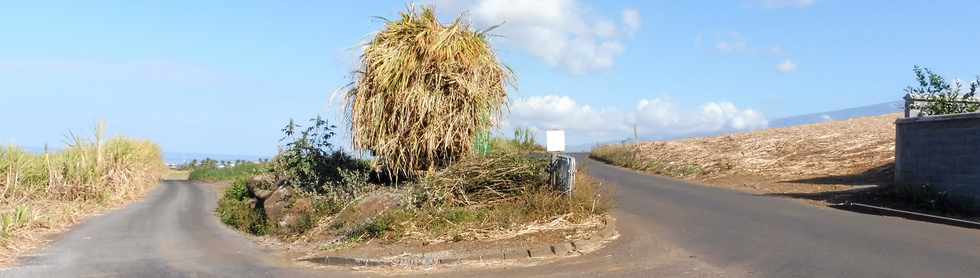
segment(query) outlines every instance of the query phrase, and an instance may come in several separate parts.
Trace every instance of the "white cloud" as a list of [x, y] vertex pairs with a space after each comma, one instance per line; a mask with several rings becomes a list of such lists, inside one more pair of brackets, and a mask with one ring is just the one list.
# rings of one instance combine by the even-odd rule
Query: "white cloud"
[[574, 134], [579, 134], [604, 138], [610, 138], [615, 134], [619, 134], [626, 131], [624, 116], [620, 111], [607, 111], [597, 110], [588, 105], [583, 105], [566, 96], [548, 95], [520, 99], [512, 103], [510, 109], [511, 113], [506, 120], [505, 127], [513, 128], [520, 127], [529, 127], [537, 130], [556, 129], [565, 129]]
[[639, 11], [634, 9], [625, 9], [622, 14], [623, 22], [624, 25], [628, 34], [632, 35], [639, 30], [642, 24], [641, 21], [641, 17]]
[[805, 8], [811, 6], [815, 3], [815, 0], [761, 0], [762, 5], [767, 8]]
[[737, 32], [730, 32], [722, 37], [715, 46], [717, 50], [723, 53], [735, 53], [744, 52], [750, 50], [749, 45], [747, 41], [742, 35]]
[[784, 73], [788, 73], [796, 71], [797, 67], [797, 63], [796, 65], [793, 61], [787, 59], [781, 63], [776, 66], [776, 69], [780, 72]]
[[764, 129], [768, 124], [765, 116], [755, 110], [738, 108], [731, 102], [710, 102], [693, 109], [682, 109], [667, 98], [641, 99], [633, 110], [625, 111], [617, 109], [596, 109], [588, 105], [582, 104], [567, 96], [549, 95], [525, 98], [514, 101], [511, 107], [511, 113], [504, 124], [505, 128], [526, 127], [541, 130], [556, 128], [566, 129], [571, 139], [580, 142], [593, 142], [619, 139], [631, 136], [634, 122], [641, 136], [675, 136], [723, 131]]
[[622, 54], [625, 48], [623, 34], [632, 35], [640, 29], [640, 16], [638, 11], [629, 9], [623, 11], [622, 24], [590, 13], [588, 9], [575, 0], [547, 0], [531, 1], [509, 0], [485, 0], [451, 1], [436, 1], [436, 7], [451, 14], [468, 13], [476, 27], [483, 28], [503, 24], [492, 32], [502, 37], [504, 43], [518, 47], [543, 60], [550, 65], [563, 68], [573, 73], [581, 73], [607, 69], [614, 66], [616, 58]]

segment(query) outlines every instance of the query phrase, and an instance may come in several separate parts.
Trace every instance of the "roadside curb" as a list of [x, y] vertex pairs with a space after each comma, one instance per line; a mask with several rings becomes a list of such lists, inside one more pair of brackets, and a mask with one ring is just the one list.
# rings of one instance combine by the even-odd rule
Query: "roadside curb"
[[553, 244], [528, 245], [514, 248], [489, 248], [481, 251], [461, 253], [457, 253], [452, 250], [448, 250], [429, 253], [411, 253], [394, 256], [377, 258], [367, 258], [336, 256], [322, 256], [296, 259], [299, 261], [328, 266], [353, 267], [420, 267], [440, 265], [449, 265], [470, 262], [480, 262], [514, 260], [526, 260], [568, 257], [576, 256], [592, 252], [601, 248], [608, 242], [616, 239], [619, 235], [615, 228], [615, 220], [611, 220], [604, 227], [597, 231], [587, 239], [579, 240], [568, 240]]
[[851, 211], [876, 215], [898, 217], [918, 221], [946, 225], [972, 229], [980, 229], [980, 223], [972, 221], [961, 219], [941, 216], [923, 213], [895, 209], [859, 203], [848, 202], [839, 204], [831, 204], [830, 207]]

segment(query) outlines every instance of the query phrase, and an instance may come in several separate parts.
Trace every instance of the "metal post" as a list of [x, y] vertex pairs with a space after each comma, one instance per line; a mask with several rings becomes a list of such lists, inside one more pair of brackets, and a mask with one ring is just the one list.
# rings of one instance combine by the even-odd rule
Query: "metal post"
[[904, 116], [905, 118], [909, 118], [910, 116], [910, 109], [912, 98], [910, 94], [906, 94], [903, 98], [905, 102], [904, 105]]

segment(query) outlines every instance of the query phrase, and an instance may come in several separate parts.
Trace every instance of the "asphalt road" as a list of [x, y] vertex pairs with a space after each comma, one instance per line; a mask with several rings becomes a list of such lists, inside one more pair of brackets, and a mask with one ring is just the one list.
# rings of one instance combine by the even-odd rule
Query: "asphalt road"
[[[671, 179], [644, 175], [606, 165], [580, 157], [580, 164], [586, 165], [593, 176], [615, 185], [618, 205], [615, 213], [622, 236], [607, 247], [592, 254], [531, 267], [506, 267], [489, 270], [476, 267], [449, 272], [438, 270], [422, 273], [427, 276], [467, 277], [752, 277], [980, 277], [980, 231], [889, 217], [875, 216], [806, 205], [794, 200], [760, 196], [685, 183]], [[326, 277], [379, 276], [375, 273], [356, 273], [343, 269], [306, 269], [278, 259], [257, 248], [247, 239], [219, 223], [213, 213], [215, 195], [209, 186], [182, 182], [166, 182], [143, 202], [87, 221], [35, 256], [25, 259], [20, 266], [0, 272], [0, 277], [68, 277], [91, 276], [154, 277], [284, 277], [321, 276]]]

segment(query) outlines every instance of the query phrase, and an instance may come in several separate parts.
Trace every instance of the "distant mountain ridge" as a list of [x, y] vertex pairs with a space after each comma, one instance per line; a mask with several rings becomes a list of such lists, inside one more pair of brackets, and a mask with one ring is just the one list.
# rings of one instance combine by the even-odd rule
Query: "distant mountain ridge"
[[810, 124], [838, 120], [845, 120], [854, 118], [883, 115], [892, 113], [903, 112], [904, 106], [903, 101], [893, 101], [884, 103], [845, 109], [787, 117], [769, 121], [769, 128], [776, 128]]

